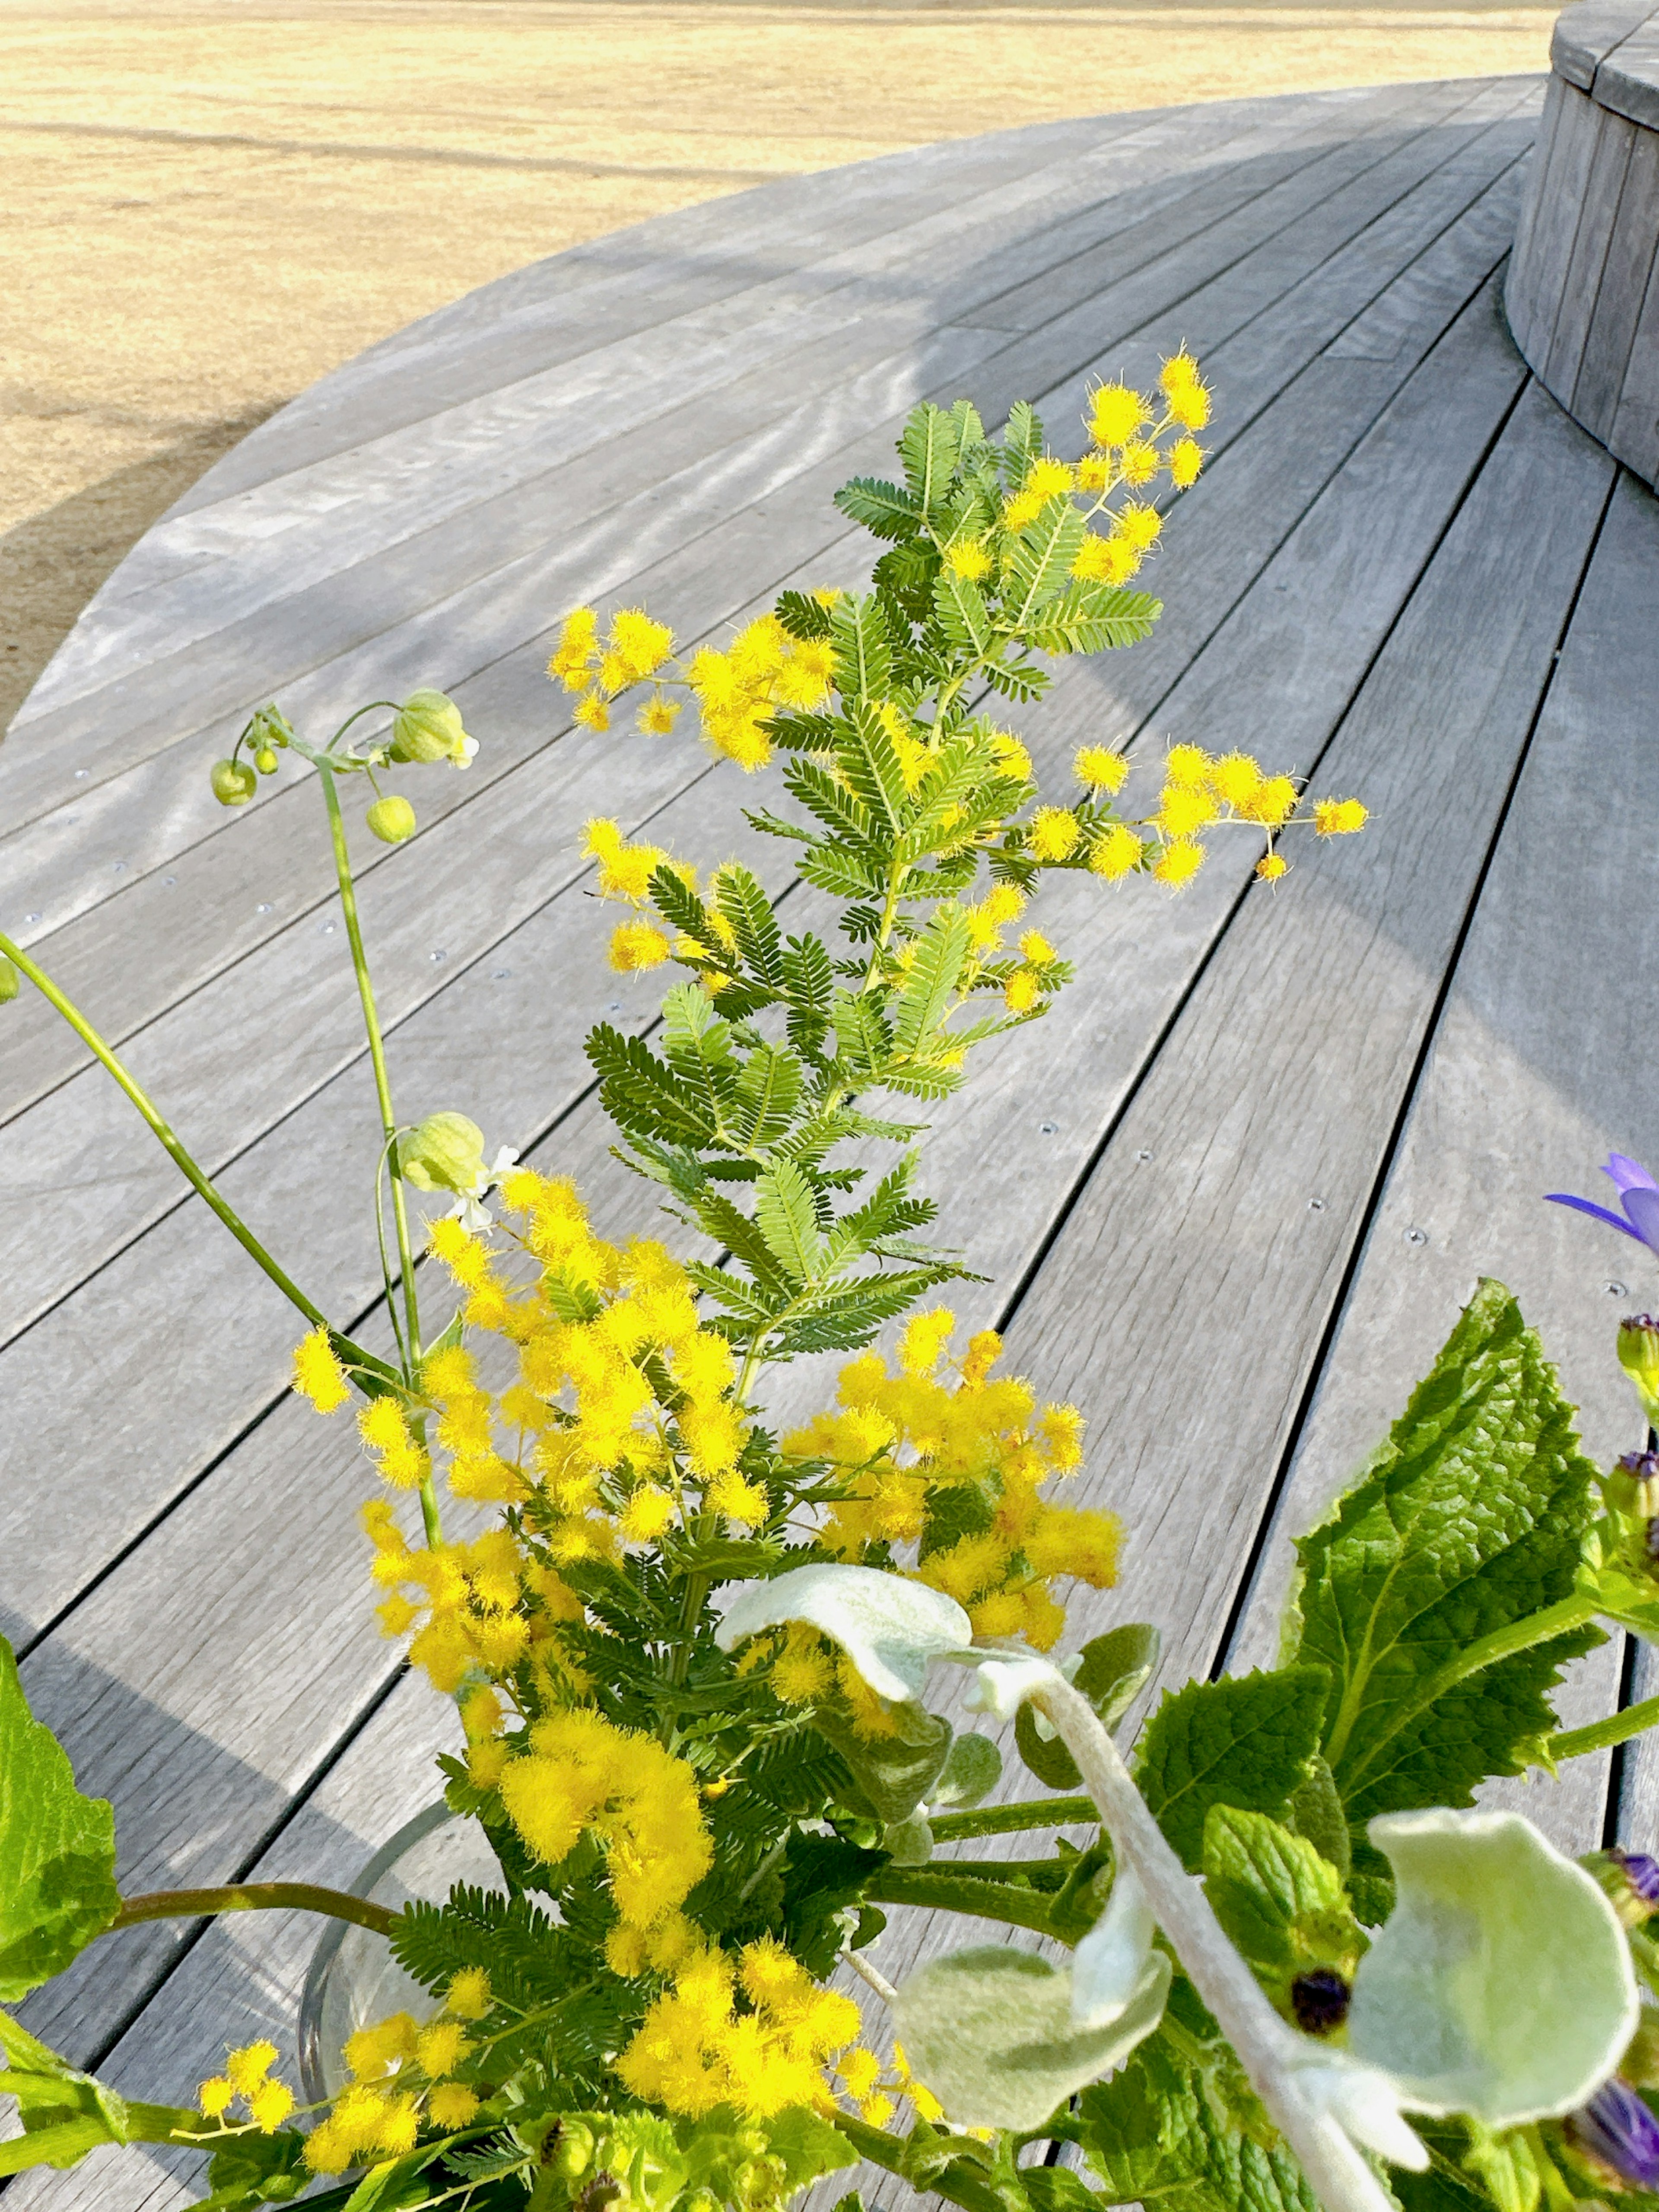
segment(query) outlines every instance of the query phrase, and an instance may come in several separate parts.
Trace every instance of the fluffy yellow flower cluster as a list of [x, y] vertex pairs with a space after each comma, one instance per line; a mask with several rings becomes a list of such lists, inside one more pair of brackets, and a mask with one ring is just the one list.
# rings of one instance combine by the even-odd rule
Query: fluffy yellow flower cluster
[[[668, 734], [680, 709], [663, 689], [666, 681], [684, 684], [698, 701], [704, 734], [714, 750], [752, 772], [766, 763], [773, 750], [763, 725], [780, 708], [811, 709], [823, 703], [831, 688], [832, 653], [828, 641], [793, 639], [770, 612], [744, 627], [724, 652], [706, 646], [695, 653], [684, 673], [670, 678], [661, 673], [672, 652], [672, 632], [639, 610], [624, 610], [613, 617], [607, 637], [601, 641], [595, 610], [580, 607], [567, 617], [547, 672], [579, 699], [573, 719], [596, 732], [610, 727], [609, 702], [633, 684], [658, 678], [640, 716], [640, 729], [647, 734]], [[817, 595], [827, 605], [839, 595], [829, 591]]]
[[[752, 773], [770, 760], [772, 746], [763, 725], [779, 709], [809, 711], [823, 704], [831, 690], [832, 653], [829, 641], [792, 638], [775, 615], [768, 613], [739, 631], [725, 653], [706, 647], [694, 654], [688, 672], [689, 684], [698, 702], [704, 733], [714, 750]], [[836, 592], [817, 594], [823, 603], [834, 603]]]
[[[506, 1225], [539, 1273], [536, 1285], [515, 1285], [486, 1243], [451, 1217], [431, 1224], [429, 1246], [466, 1292], [462, 1314], [468, 1327], [504, 1338], [516, 1347], [520, 1378], [497, 1395], [480, 1385], [472, 1353], [457, 1346], [436, 1349], [422, 1362], [418, 1409], [382, 1396], [360, 1414], [360, 1434], [388, 1484], [404, 1489], [426, 1478], [429, 1456], [410, 1423], [434, 1423], [452, 1496], [519, 1508], [526, 1535], [499, 1527], [471, 1541], [411, 1547], [386, 1498], [364, 1508], [376, 1580], [392, 1592], [379, 1609], [387, 1635], [413, 1635], [409, 1654], [441, 1692], [453, 1693], [473, 1668], [497, 1676], [532, 1652], [557, 1705], [583, 1686], [557, 1644], [557, 1625], [580, 1618], [582, 1607], [557, 1571], [580, 1561], [615, 1557], [622, 1546], [650, 1544], [690, 1516], [713, 1513], [749, 1529], [764, 1523], [773, 1510], [765, 1488], [744, 1476], [740, 1463], [750, 1426], [734, 1396], [736, 1373], [728, 1340], [700, 1325], [690, 1278], [661, 1243], [642, 1238], [618, 1247], [595, 1237], [573, 1185], [520, 1170], [501, 1185]], [[296, 1386], [325, 1412], [340, 1401], [331, 1384], [341, 1372], [324, 1339], [325, 1369], [307, 1340], [296, 1358]]]
[[306, 2138], [305, 2161], [318, 2174], [337, 2174], [356, 2165], [401, 2156], [414, 2147], [422, 2124], [443, 2131], [468, 2125], [478, 2112], [480, 2099], [473, 2088], [451, 2078], [472, 2050], [464, 2023], [483, 2017], [491, 2002], [488, 1976], [480, 1969], [468, 1969], [454, 1977], [443, 2013], [422, 2027], [403, 2011], [354, 2033], [344, 2045], [344, 2058], [354, 2079], [335, 2100], [331, 2114]]
[[[918, 1577], [965, 1606], [977, 1635], [1024, 1638], [1040, 1650], [1052, 1647], [1066, 1618], [1048, 1585], [1067, 1577], [1103, 1589], [1115, 1582], [1121, 1528], [1114, 1516], [1052, 1504], [1038, 1494], [1045, 1480], [1074, 1473], [1081, 1463], [1082, 1416], [1070, 1405], [1038, 1406], [1027, 1382], [991, 1374], [1003, 1346], [992, 1330], [974, 1335], [951, 1383], [939, 1376], [956, 1322], [948, 1310], [915, 1315], [902, 1333], [896, 1373], [875, 1352], [862, 1353], [841, 1370], [837, 1407], [783, 1439], [786, 1454], [845, 1469], [845, 1495], [831, 1508], [818, 1540], [843, 1559], [860, 1564], [891, 1548], [919, 1545]], [[894, 1723], [816, 1631], [789, 1629], [772, 1662], [771, 1685], [785, 1702], [804, 1702], [838, 1688], [867, 1735], [887, 1733]]]
[[[645, 842], [629, 843], [616, 821], [595, 817], [585, 823], [584, 856], [596, 860], [599, 891], [602, 898], [625, 902], [635, 908], [635, 919], [620, 925], [614, 933], [610, 950], [610, 965], [619, 973], [638, 972], [659, 966], [672, 957], [676, 947], [648, 912], [651, 878], [659, 867], [667, 864], [690, 890], [697, 889], [697, 872], [692, 864], [672, 861], [664, 849]], [[716, 914], [714, 926], [722, 929], [724, 941], [735, 944], [734, 935]]]
[[[1214, 757], [1194, 744], [1173, 745], [1165, 758], [1164, 786], [1157, 806], [1145, 825], [1155, 831], [1159, 847], [1150, 872], [1177, 888], [1195, 875], [1207, 854], [1200, 832], [1214, 824], [1234, 821], [1255, 825], [1267, 832], [1267, 848], [1255, 870], [1261, 880], [1276, 881], [1287, 872], [1287, 864], [1276, 849], [1277, 836], [1296, 812], [1302, 793], [1298, 781], [1289, 775], [1268, 775], [1255, 758], [1239, 750]], [[1349, 834], [1362, 830], [1369, 813], [1358, 800], [1316, 801], [1313, 823], [1319, 836]]]
[[[653, 677], [672, 653], [672, 631], [636, 608], [619, 611], [613, 617], [606, 637], [600, 639], [597, 613], [591, 608], [578, 608], [566, 618], [556, 649], [548, 663], [548, 673], [579, 698], [573, 719], [579, 724], [601, 732], [610, 727], [609, 702], [633, 684]], [[641, 727], [658, 733], [671, 732], [678, 708], [658, 686], [641, 713]]]
[[673, 1970], [672, 1987], [653, 2002], [633, 2039], [617, 2061], [617, 2072], [634, 2094], [693, 2117], [730, 2104], [750, 2118], [766, 2118], [793, 2105], [834, 2109], [821, 2068], [825, 2058], [854, 2041], [862, 2021], [854, 2002], [819, 1986], [783, 1946], [765, 1936], [743, 1948], [734, 1961], [720, 1950], [696, 1950]]
[[198, 2094], [199, 2107], [206, 2118], [222, 2121], [239, 2100], [246, 2109], [250, 2120], [262, 2133], [270, 2134], [280, 2127], [295, 2108], [295, 2096], [286, 2084], [269, 2077], [278, 2054], [274, 2045], [262, 2039], [246, 2046], [228, 2051], [224, 2074], [203, 2081]]
[[598, 1838], [608, 1856], [611, 1892], [623, 1926], [647, 1939], [678, 1927], [678, 1909], [713, 1863], [713, 1844], [702, 1818], [692, 1770], [647, 1736], [619, 1729], [590, 1709], [574, 1707], [543, 1718], [531, 1729], [529, 1753], [501, 1762], [495, 1783], [509, 1818], [539, 1860], [556, 1866], [586, 1832]]

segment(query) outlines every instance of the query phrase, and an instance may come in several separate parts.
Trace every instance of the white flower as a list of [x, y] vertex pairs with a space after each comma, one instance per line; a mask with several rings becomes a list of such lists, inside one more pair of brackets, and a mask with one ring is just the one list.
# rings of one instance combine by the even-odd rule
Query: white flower
[[459, 1218], [469, 1232], [480, 1235], [493, 1226], [492, 1218], [483, 1201], [519, 1162], [520, 1155], [515, 1148], [503, 1147], [499, 1148], [493, 1161], [481, 1167], [470, 1188], [447, 1210], [445, 1218]]
[[798, 1568], [770, 1580], [737, 1585], [724, 1605], [716, 1641], [723, 1651], [769, 1627], [796, 1620], [808, 1623], [841, 1645], [860, 1675], [878, 1695], [893, 1703], [909, 1703], [919, 1698], [928, 1663], [971, 1642], [972, 1626], [965, 1610], [947, 1595], [898, 1575], [854, 1566], [825, 1565]]

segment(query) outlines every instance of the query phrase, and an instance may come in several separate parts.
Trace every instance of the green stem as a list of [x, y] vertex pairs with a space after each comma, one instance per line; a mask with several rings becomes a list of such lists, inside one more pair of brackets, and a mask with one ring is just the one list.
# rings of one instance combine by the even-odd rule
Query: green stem
[[937, 1843], [958, 1841], [1031, 1829], [1098, 1822], [1099, 1814], [1091, 1798], [1085, 1796], [1053, 1797], [962, 1813], [930, 1816], [929, 1823]]
[[1659, 1696], [1641, 1701], [1602, 1720], [1573, 1730], [1557, 1732], [1546, 1740], [1545, 1749], [1550, 1758], [1557, 1762], [1621, 1744], [1647, 1729], [1659, 1723]]
[[[318, 772], [324, 791], [338, 886], [365, 1026], [386, 1146], [395, 1145], [398, 1126], [392, 1107], [382, 1037], [362, 939], [344, 826], [333, 773], [327, 765], [319, 765]], [[418, 1361], [421, 1349], [411, 1252], [401, 1180], [393, 1169], [392, 1180], [394, 1218], [403, 1280], [410, 1361]]]
[[890, 1865], [878, 1870], [862, 1893], [870, 1903], [913, 1905], [1026, 1928], [1045, 1935], [1053, 1934], [1047, 1894], [1011, 1883], [975, 1879], [961, 1874], [936, 1872], [931, 1867], [902, 1868]]
[[[386, 1146], [394, 1146], [398, 1133], [381, 1033], [361, 929], [346, 836], [333, 771], [325, 763], [319, 763], [317, 771], [323, 788], [338, 886], [369, 1050]], [[404, 1295], [408, 1382], [416, 1383], [422, 1350], [417, 1297], [403, 1184], [393, 1157], [391, 1189]], [[436, 1548], [443, 1540], [434, 1489], [429, 1472], [421, 1481], [419, 1493], [424, 1531], [428, 1547]]]
[[0, 951], [22, 972], [74, 1030], [121, 1088], [184, 1176], [285, 1297], [313, 1323], [327, 1328], [326, 1317], [296, 1285], [224, 1199], [183, 1145], [157, 1108], [79, 1010], [25, 952], [4, 934], [0, 933]]
[[[994, 2187], [963, 2160], [953, 2160], [919, 2185], [963, 2208], [965, 2212], [1003, 2212], [1002, 2200]], [[902, 2178], [905, 2145], [892, 2134], [838, 2111], [833, 2115], [834, 2124], [865, 2160]]]
[[283, 1909], [307, 1911], [344, 1920], [389, 1938], [396, 1927], [398, 1916], [363, 1898], [313, 1884], [276, 1882], [235, 1884], [215, 1887], [159, 1892], [125, 1899], [110, 1927], [112, 1931], [151, 1920], [214, 1916], [236, 1911]]
[[[1374, 1740], [1362, 1759], [1344, 1770], [1343, 1788], [1347, 1796], [1389, 1741], [1460, 1682], [1501, 1660], [1590, 1622], [1598, 1609], [1594, 1596], [1577, 1591], [1573, 1595], [1473, 1641], [1422, 1683], [1411, 1703], [1399, 1711], [1385, 1734]], [[1359, 1708], [1356, 1698], [1353, 1711], [1341, 1715], [1326, 1748], [1326, 1758], [1334, 1767], [1340, 1757]]]

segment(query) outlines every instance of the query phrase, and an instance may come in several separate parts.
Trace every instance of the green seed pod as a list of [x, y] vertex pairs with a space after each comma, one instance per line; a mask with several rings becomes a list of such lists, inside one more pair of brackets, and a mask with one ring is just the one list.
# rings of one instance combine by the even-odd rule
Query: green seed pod
[[394, 761], [429, 763], [447, 758], [457, 766], [466, 766], [477, 747], [465, 731], [459, 710], [447, 696], [435, 690], [422, 689], [411, 693], [395, 718], [388, 757]]
[[253, 770], [245, 763], [226, 758], [216, 763], [210, 773], [210, 784], [215, 795], [223, 805], [233, 806], [246, 803], [252, 796], [257, 786], [257, 779]]
[[276, 772], [278, 763], [276, 751], [270, 745], [262, 745], [253, 754], [253, 764], [261, 775], [269, 775]]
[[21, 988], [21, 978], [18, 969], [8, 956], [0, 955], [0, 1004], [9, 1003], [18, 997]]
[[483, 1133], [476, 1123], [459, 1113], [445, 1111], [429, 1116], [398, 1141], [395, 1155], [396, 1170], [411, 1185], [423, 1190], [445, 1189], [461, 1195], [475, 1192], [483, 1175]]
[[368, 810], [366, 822], [371, 834], [382, 842], [394, 845], [405, 841], [415, 834], [417, 825], [416, 814], [410, 802], [400, 795], [393, 794], [379, 799]]

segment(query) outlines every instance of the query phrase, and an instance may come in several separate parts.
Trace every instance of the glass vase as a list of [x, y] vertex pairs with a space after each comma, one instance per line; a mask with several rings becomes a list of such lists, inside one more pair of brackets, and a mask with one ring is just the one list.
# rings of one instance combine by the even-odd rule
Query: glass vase
[[[398, 1966], [386, 1937], [350, 1923], [330, 1920], [317, 1944], [302, 1990], [298, 2022], [299, 2066], [305, 2100], [314, 2104], [338, 2094], [349, 2078], [342, 2054], [345, 2040], [361, 2028], [403, 2010], [422, 2023], [440, 2010], [440, 2001]], [[349, 1887], [349, 1893], [397, 1911], [415, 1899], [442, 1904], [457, 1883], [505, 1894], [507, 1887], [496, 1857], [477, 1821], [457, 1817], [441, 1802], [414, 1816], [372, 1856]]]

